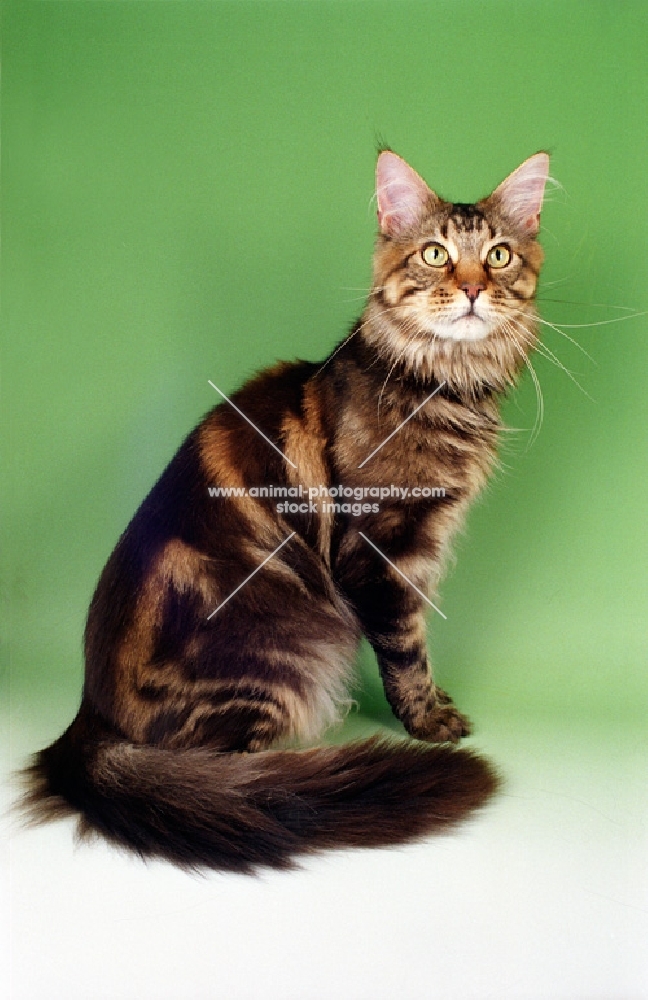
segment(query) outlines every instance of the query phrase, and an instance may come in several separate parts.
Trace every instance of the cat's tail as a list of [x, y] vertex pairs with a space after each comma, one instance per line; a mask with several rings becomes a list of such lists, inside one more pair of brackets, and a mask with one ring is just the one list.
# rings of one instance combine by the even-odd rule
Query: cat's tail
[[344, 745], [292, 751], [268, 751], [252, 754], [222, 754], [206, 749], [172, 750], [130, 743], [107, 729], [97, 738], [97, 717], [89, 726], [84, 709], [56, 743], [39, 753], [26, 773], [28, 788], [23, 804], [33, 822], [80, 812], [80, 834], [99, 832], [112, 842], [137, 852], [144, 857], [160, 857], [186, 868], [208, 868], [247, 873], [261, 867], [291, 868], [297, 856], [328, 848], [377, 847], [404, 843], [452, 826], [486, 801], [499, 783], [493, 768], [482, 758], [467, 749], [374, 737]]

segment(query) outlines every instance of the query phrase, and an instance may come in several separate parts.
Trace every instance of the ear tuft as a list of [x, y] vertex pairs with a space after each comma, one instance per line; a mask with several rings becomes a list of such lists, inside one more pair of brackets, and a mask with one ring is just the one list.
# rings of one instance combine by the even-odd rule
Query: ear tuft
[[379, 226], [384, 235], [395, 236], [415, 225], [420, 218], [429, 199], [436, 196], [419, 175], [400, 157], [387, 149], [379, 154], [376, 170], [376, 194]]
[[540, 223], [540, 215], [549, 168], [549, 155], [541, 151], [526, 160], [503, 181], [492, 194], [491, 198], [499, 203], [504, 213], [517, 223], [524, 231], [536, 236]]

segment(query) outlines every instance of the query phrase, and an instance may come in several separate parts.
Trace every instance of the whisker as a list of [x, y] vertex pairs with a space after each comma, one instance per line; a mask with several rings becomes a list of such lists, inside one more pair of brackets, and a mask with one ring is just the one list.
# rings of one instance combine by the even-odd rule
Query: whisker
[[625, 321], [630, 319], [637, 318], [648, 315], [648, 310], [637, 312], [632, 315], [618, 317], [606, 320], [599, 321], [595, 321], [591, 323], [575, 324], [562, 324], [565, 328], [572, 329], [587, 328], [613, 324]]
[[[598, 366], [598, 363], [581, 344], [569, 335], [558, 325], [551, 322], [545, 318], [538, 316], [537, 318], [538, 322], [552, 329], [566, 339], [576, 347], [594, 364]], [[517, 315], [520, 315], [520, 310], [518, 310]], [[545, 345], [543, 345], [548, 350], [550, 349]], [[553, 300], [557, 302], [561, 300]]]
[[569, 276], [560, 278], [549, 281], [542, 281], [541, 288], [552, 287], [556, 285], [563, 284], [569, 280]]
[[577, 347], [593, 364], [598, 365], [598, 363], [578, 342], [563, 331], [560, 327], [541, 317], [538, 317], [538, 321], [544, 325], [552, 329], [560, 334]]
[[505, 329], [508, 333], [514, 346], [522, 358], [531, 375], [534, 385], [536, 396], [536, 414], [533, 427], [531, 433], [527, 446], [527, 450], [531, 448], [538, 436], [544, 420], [544, 400], [542, 391], [537, 374], [526, 354], [518, 342], [509, 320], [505, 320]]
[[390, 377], [394, 369], [403, 357], [408, 345], [406, 344], [400, 354], [394, 361], [383, 383], [379, 394], [377, 408], [377, 418], [379, 422], [380, 408], [383, 395]]
[[[534, 346], [529, 339], [526, 341], [548, 360], [552, 361], [557, 367], [561, 369], [580, 390], [586, 396], [593, 402], [597, 402], [583, 387], [571, 371], [564, 366], [552, 351], [544, 344], [537, 342]], [[519, 328], [518, 330], [524, 337], [526, 334], [526, 330]]]
[[545, 343], [538, 339], [531, 336], [525, 325], [521, 323], [513, 316], [506, 321], [515, 325], [516, 330], [524, 336], [524, 340], [530, 349], [543, 356], [547, 360], [559, 367], [563, 367], [557, 357]]
[[605, 303], [587, 302], [583, 302], [575, 300], [565, 300], [545, 297], [540, 293], [536, 298], [543, 301], [555, 303], [604, 308], [621, 310], [635, 314], [635, 310], [631, 307], [627, 307], [623, 306]]
[[366, 321], [354, 329], [336, 348], [315, 373], [313, 377], [317, 377], [321, 372], [338, 353], [341, 350], [352, 340], [354, 336], [362, 330], [368, 321]]
[[[370, 316], [365, 321], [357, 326], [337, 347], [333, 352], [320, 367], [314, 375], [318, 375], [337, 354], [341, 350], [359, 333], [370, 323]], [[371, 367], [384, 356], [389, 357], [386, 349], [381, 350], [380, 346], [374, 345], [376, 350], [376, 356], [369, 367]], [[387, 314], [388, 310], [374, 303], [374, 307], [383, 315]], [[374, 286], [369, 292], [370, 297], [374, 291], [378, 291], [383, 286]]]
[[[405, 354], [409, 345], [408, 341], [418, 332], [416, 321], [413, 317], [407, 317], [402, 327], [406, 337], [406, 342], [402, 350], [392, 364], [382, 385], [378, 399], [378, 408], [377, 412], [379, 420], [380, 406], [384, 392], [392, 373]], [[433, 339], [436, 339], [436, 333], [433, 333]]]

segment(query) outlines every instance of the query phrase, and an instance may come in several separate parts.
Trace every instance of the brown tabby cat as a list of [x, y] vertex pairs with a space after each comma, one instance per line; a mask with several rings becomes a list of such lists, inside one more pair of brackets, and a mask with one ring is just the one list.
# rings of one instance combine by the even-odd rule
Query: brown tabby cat
[[[102, 575], [90, 607], [86, 633], [86, 680], [79, 714], [62, 737], [35, 757], [26, 805], [38, 818], [78, 811], [82, 827], [147, 856], [161, 856], [181, 865], [249, 872], [260, 866], [288, 867], [296, 855], [322, 848], [401, 843], [456, 822], [488, 797], [498, 782], [489, 765], [471, 752], [449, 746], [470, 732], [467, 721], [433, 682], [426, 649], [424, 612], [453, 533], [492, 469], [500, 426], [497, 399], [513, 384], [536, 341], [535, 292], [543, 253], [536, 239], [548, 165], [544, 152], [529, 158], [487, 198], [475, 204], [453, 204], [440, 199], [400, 157], [383, 150], [377, 163], [378, 234], [371, 291], [362, 318], [324, 364], [284, 363], [264, 372], [210, 412], [184, 443], [124, 532]], [[286, 750], [287, 741], [312, 741], [336, 719], [345, 701], [354, 651], [363, 632], [375, 650], [388, 702], [414, 741], [375, 738], [345, 746]], [[338, 487], [367, 501], [357, 505], [323, 499], [321, 486]], [[300, 491], [318, 499], [277, 504], [277, 495], [297, 496]], [[418, 488], [423, 496], [397, 491], [379, 491], [386, 484]], [[239, 495], [214, 500], [214, 487], [233, 488]]]

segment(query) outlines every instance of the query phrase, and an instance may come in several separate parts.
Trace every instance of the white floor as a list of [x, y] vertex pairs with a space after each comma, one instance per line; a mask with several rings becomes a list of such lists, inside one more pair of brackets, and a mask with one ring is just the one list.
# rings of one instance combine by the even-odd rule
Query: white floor
[[75, 848], [68, 820], [36, 831], [11, 830], [7, 875], [8, 978], [5, 995], [13, 1000], [221, 1000], [419, 1000], [423, 998], [637, 1000], [648, 997], [648, 802], [646, 791], [646, 747], [626, 732], [606, 729], [604, 736], [536, 724], [528, 731], [491, 718], [481, 741], [507, 774], [507, 789], [488, 809], [459, 832], [402, 850], [332, 854], [309, 861], [302, 872], [257, 878], [211, 875], [193, 878], [161, 863], [144, 864], [98, 843]]

